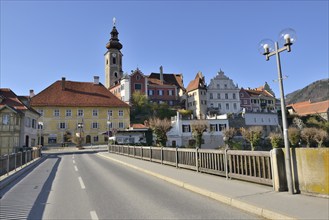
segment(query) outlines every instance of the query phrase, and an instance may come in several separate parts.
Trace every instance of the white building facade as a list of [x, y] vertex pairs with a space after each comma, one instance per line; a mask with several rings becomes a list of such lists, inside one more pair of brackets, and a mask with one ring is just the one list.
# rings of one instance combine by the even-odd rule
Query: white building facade
[[[172, 128], [167, 134], [167, 138], [168, 138], [166, 146], [181, 147], [194, 147], [195, 143], [195, 140], [192, 134], [192, 129], [191, 124], [199, 120], [195, 120], [183, 119], [179, 113], [177, 113], [177, 116], [173, 117], [171, 122]], [[221, 115], [223, 116], [218, 116], [213, 118], [209, 118], [205, 119], [209, 126], [206, 132], [203, 133], [202, 142], [201, 148], [208, 149], [216, 149], [220, 147], [220, 146], [224, 146], [223, 135], [222, 130], [229, 127], [228, 119], [226, 115]]]
[[240, 89], [233, 82], [233, 80], [227, 77], [221, 69], [214, 78], [210, 82], [207, 88], [207, 100], [208, 114], [210, 113], [215, 114], [238, 113], [241, 111], [240, 104], [240, 98], [239, 93]]

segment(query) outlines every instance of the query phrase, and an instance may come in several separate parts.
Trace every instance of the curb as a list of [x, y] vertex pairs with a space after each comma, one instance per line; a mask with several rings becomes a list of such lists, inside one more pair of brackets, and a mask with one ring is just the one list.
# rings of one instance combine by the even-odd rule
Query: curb
[[[9, 172], [9, 176], [8, 176], [0, 181], [0, 190], [4, 189], [5, 188], [9, 185], [27, 172], [31, 170], [41, 163], [46, 157], [43, 156], [38, 158], [24, 165], [20, 168], [18, 168], [16, 169], [18, 170]], [[6, 173], [5, 175], [7, 175]]]
[[267, 219], [271, 219], [275, 220], [280, 219], [284, 219], [295, 220], [296, 218], [289, 216], [273, 211], [256, 206], [242, 201], [219, 194], [203, 189], [175, 179], [147, 170], [113, 158], [107, 156], [99, 153], [97, 155], [113, 161], [134, 169], [150, 175], [166, 181], [177, 186], [181, 187], [186, 189], [204, 196], [208, 197], [225, 204], [245, 211], [265, 218]]

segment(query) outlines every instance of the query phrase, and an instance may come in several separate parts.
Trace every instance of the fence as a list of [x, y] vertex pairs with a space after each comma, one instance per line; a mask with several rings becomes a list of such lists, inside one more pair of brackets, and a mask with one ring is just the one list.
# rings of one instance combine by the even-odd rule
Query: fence
[[109, 145], [109, 152], [112, 152], [132, 157], [164, 164], [186, 169], [194, 170], [198, 172], [208, 173], [221, 176], [228, 178], [240, 179], [267, 185], [273, 186], [272, 169], [270, 152], [264, 151], [248, 151], [226, 150], [191, 149], [175, 148], [146, 147], [119, 145]]
[[31, 161], [41, 156], [41, 149], [35, 149], [37, 150], [32, 150], [21, 152], [5, 155], [1, 156], [0, 159], [0, 176], [7, 174], [12, 171], [17, 169], [17, 168], [21, 167]]

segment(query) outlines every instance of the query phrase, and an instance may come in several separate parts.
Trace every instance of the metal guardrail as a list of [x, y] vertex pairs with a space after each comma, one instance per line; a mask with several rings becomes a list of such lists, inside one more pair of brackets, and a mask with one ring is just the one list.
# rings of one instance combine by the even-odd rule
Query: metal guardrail
[[229, 178], [239, 179], [262, 184], [273, 186], [272, 169], [270, 152], [264, 151], [250, 151], [228, 150], [191, 149], [178, 148], [146, 147], [120, 145], [109, 145], [108, 151], [119, 154], [150, 161], [186, 169], [194, 170], [200, 172], [222, 176]]
[[4, 155], [0, 156], [0, 176], [7, 174], [12, 171], [15, 170], [20, 167], [41, 156], [41, 149], [38, 149], [34, 150], [30, 150], [16, 153]]

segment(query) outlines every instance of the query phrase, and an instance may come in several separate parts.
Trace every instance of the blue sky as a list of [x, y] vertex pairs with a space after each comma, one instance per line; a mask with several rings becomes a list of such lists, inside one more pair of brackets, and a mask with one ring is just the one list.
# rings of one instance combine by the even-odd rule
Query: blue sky
[[284, 81], [285, 95], [320, 79], [328, 78], [328, 1], [207, 1], [58, 1], [27, 1], [1, 0], [1, 57], [0, 88], [11, 88], [17, 95], [28, 95], [30, 88], [38, 93], [62, 77], [74, 81], [93, 81], [93, 76], [100, 75], [100, 81], [104, 84], [104, 55], [112, 26], [112, 18], [116, 17], [120, 41], [123, 45], [123, 71], [128, 73], [138, 67], [146, 76], [152, 72], [158, 72], [161, 64], [165, 73], [183, 73], [185, 88], [199, 70], [203, 73], [208, 84], [221, 68], [240, 87], [259, 87], [267, 81], [279, 98], [279, 88], [275, 56], [268, 61], [258, 51], [258, 42], [267, 37], [277, 42], [280, 30], [289, 27], [297, 32], [297, 42], [293, 45], [291, 53], [281, 52], [281, 60], [283, 75], [289, 76]]

